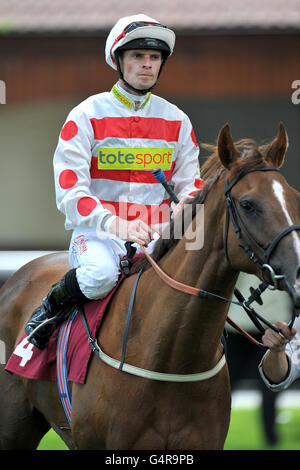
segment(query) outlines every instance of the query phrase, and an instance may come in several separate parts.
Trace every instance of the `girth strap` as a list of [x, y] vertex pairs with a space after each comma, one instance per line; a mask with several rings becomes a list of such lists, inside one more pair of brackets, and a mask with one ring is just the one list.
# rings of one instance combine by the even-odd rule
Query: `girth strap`
[[175, 374], [163, 373], [144, 369], [125, 363], [125, 354], [131, 314], [137, 286], [142, 270], [140, 270], [136, 278], [132, 293], [128, 311], [126, 328], [123, 340], [122, 355], [121, 361], [116, 360], [105, 353], [103, 351], [98, 344], [96, 338], [92, 337], [85, 315], [83, 307], [80, 307], [80, 313], [82, 321], [88, 337], [89, 344], [93, 352], [104, 362], [108, 365], [121, 371], [141, 377], [153, 380], [172, 382], [184, 382], [182, 383], [201, 381], [207, 380], [213, 377], [220, 372], [226, 362], [226, 358], [224, 352], [216, 365], [207, 371], [191, 374]]
[[[124, 363], [122, 367], [122, 371], [133, 375], [152, 380], [172, 382], [181, 382], [183, 383], [201, 381], [207, 380], [219, 373], [226, 363], [226, 358], [224, 353], [217, 364], [209, 370], [193, 374], [175, 374], [163, 373], [144, 369]], [[121, 362], [107, 355], [99, 346], [96, 339], [92, 337], [85, 316], [83, 308], [80, 308], [80, 314], [88, 336], [89, 344], [92, 350], [103, 362], [112, 367], [119, 370]]]

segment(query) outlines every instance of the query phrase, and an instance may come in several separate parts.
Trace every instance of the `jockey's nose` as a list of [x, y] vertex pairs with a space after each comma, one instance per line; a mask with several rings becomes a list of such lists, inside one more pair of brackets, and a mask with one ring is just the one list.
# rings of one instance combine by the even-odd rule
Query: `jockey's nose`
[[150, 68], [152, 65], [151, 60], [149, 55], [147, 55], [144, 57], [143, 66], [143, 67]]

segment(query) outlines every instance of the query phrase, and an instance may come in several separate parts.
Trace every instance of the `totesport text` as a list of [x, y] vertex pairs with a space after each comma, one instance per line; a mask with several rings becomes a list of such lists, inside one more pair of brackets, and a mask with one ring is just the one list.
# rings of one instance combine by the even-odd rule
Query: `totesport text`
[[162, 170], [168, 170], [171, 168], [173, 152], [173, 148], [163, 147], [165, 148], [98, 148], [98, 169], [105, 170], [151, 170], [155, 169], [159, 166]]

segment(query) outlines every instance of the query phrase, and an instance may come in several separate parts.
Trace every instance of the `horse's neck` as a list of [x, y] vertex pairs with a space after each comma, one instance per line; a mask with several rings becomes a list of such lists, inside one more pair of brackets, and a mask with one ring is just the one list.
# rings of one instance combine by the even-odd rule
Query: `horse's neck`
[[[156, 318], [155, 329], [159, 346], [158, 360], [164, 361], [173, 371], [176, 363], [178, 369], [178, 358], [182, 357], [182, 368], [196, 369], [201, 367], [201, 360], [206, 368], [210, 366], [209, 362], [214, 360], [223, 330], [229, 304], [216, 300], [204, 300], [175, 290], [170, 292], [170, 287], [166, 285], [153, 273], [151, 278], [152, 290], [161, 300], [162, 309], [160, 313], [156, 303], [152, 313]], [[205, 223], [204, 244], [202, 249], [186, 250], [189, 242], [184, 236], [167, 256], [161, 260], [160, 265], [170, 276], [178, 281], [230, 298], [236, 281], [237, 274], [231, 271], [224, 257], [222, 225], [220, 218], [220, 209], [216, 207], [210, 208], [205, 216]], [[196, 237], [201, 241], [201, 233], [202, 228], [198, 222], [196, 230]]]
[[232, 284], [230, 281], [234, 274], [225, 258], [224, 243], [224, 237], [223, 230], [225, 213], [224, 203], [220, 203], [217, 194], [220, 189], [213, 188], [207, 198], [204, 205], [198, 209], [197, 213], [192, 222], [188, 227], [183, 237], [174, 248], [161, 262], [161, 266], [166, 269], [169, 275], [184, 283], [193, 285], [203, 289], [210, 290], [214, 292], [230, 290]]

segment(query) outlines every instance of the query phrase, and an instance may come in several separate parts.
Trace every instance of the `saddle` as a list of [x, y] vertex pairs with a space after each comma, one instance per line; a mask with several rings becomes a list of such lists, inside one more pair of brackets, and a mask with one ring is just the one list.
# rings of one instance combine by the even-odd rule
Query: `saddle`
[[[47, 348], [40, 350], [26, 340], [27, 335], [24, 333], [18, 342], [5, 367], [6, 371], [29, 379], [57, 381], [58, 377], [57, 362], [60, 353], [59, 348], [66, 349], [66, 353], [65, 357], [68, 380], [74, 382], [83, 384], [86, 380], [87, 372], [92, 350], [89, 344], [86, 332], [86, 326], [83, 322], [78, 308], [75, 307], [68, 322], [68, 330], [63, 331], [61, 325], [56, 329], [51, 337]], [[96, 337], [100, 329], [104, 317], [114, 295], [120, 286], [125, 277], [129, 275], [133, 263], [139, 261], [143, 255], [135, 255], [136, 250], [130, 243], [126, 243], [127, 255], [120, 261], [121, 273], [118, 282], [111, 292], [103, 299], [89, 302], [83, 306], [83, 310], [88, 329], [93, 337]]]

